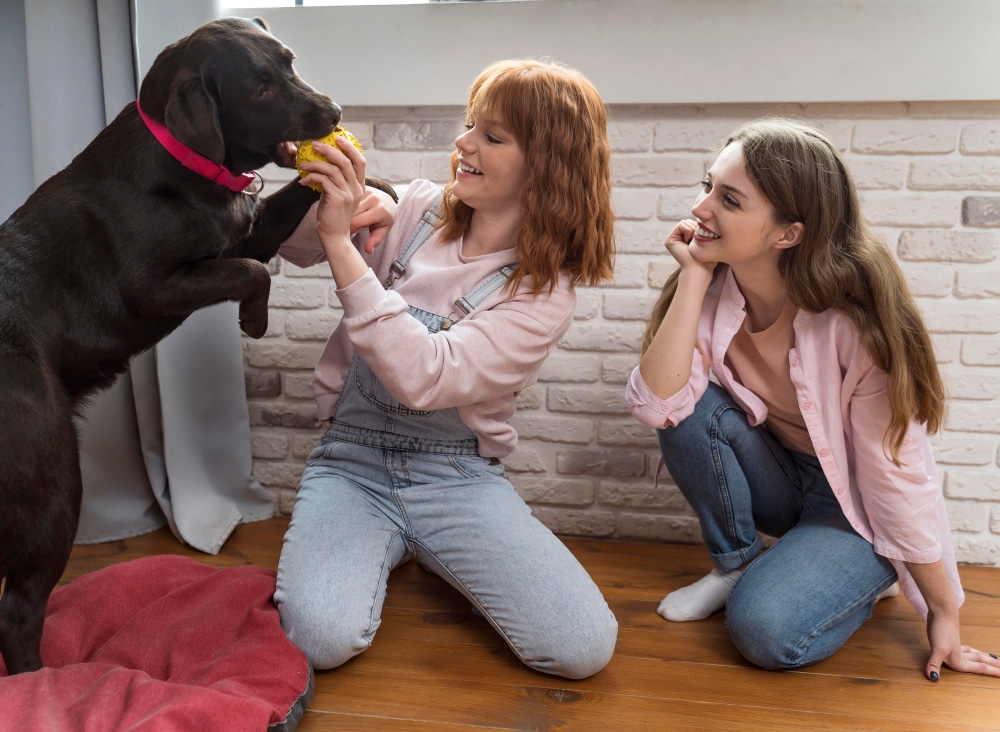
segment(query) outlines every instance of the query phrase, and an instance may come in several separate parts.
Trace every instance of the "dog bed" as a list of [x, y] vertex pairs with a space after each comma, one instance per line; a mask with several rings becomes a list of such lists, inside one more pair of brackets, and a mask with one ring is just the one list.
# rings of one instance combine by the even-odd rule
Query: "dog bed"
[[161, 555], [125, 562], [87, 574], [54, 591], [49, 601], [41, 649], [45, 669], [9, 677], [0, 662], [0, 729], [98, 731], [123, 730], [188, 731], [294, 730], [313, 694], [313, 675], [306, 656], [283, 634], [273, 600], [275, 572], [257, 567], [212, 568], [183, 556]]

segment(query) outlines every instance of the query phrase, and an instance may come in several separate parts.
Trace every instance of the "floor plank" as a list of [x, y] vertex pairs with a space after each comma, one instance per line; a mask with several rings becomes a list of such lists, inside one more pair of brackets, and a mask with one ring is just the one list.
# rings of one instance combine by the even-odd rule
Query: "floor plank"
[[[945, 671], [939, 684], [927, 682], [920, 671], [928, 650], [923, 623], [902, 596], [880, 602], [871, 620], [831, 659], [801, 671], [774, 673], [754, 668], [737, 653], [726, 634], [722, 612], [704, 621], [679, 624], [664, 622], [655, 612], [662, 595], [703, 575], [710, 569], [703, 547], [568, 539], [566, 544], [589, 570], [607, 598], [621, 626], [616, 655], [606, 669], [589, 679], [571, 681], [534, 672], [521, 664], [484, 619], [472, 613], [469, 603], [439, 578], [410, 563], [391, 575], [382, 625], [370, 650], [336, 670], [316, 673], [316, 694], [298, 729], [307, 732], [341, 729], [463, 732], [467, 730], [804, 730], [998, 730], [1000, 680]], [[276, 570], [286, 518], [239, 526], [218, 556], [208, 556], [178, 544], [166, 530], [118, 542], [76, 547], [62, 582], [98, 568], [152, 554], [177, 553], [216, 567], [255, 565]], [[963, 641], [987, 650], [1000, 649], [1000, 568], [961, 567], [968, 598], [963, 611]]]

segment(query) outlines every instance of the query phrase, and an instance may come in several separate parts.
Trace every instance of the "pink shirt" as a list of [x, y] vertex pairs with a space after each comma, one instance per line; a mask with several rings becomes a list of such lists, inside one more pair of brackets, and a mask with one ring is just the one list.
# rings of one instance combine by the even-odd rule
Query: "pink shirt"
[[[353, 355], [359, 353], [394, 397], [414, 409], [427, 410], [456, 407], [463, 422], [477, 435], [482, 457], [502, 457], [512, 452], [518, 439], [515, 430], [506, 422], [514, 413], [517, 394], [535, 382], [542, 363], [571, 324], [575, 309], [575, 289], [565, 272], [551, 293], [546, 289], [534, 297], [527, 277], [513, 297], [499, 289], [472, 313], [446, 331], [433, 334], [407, 313], [407, 304], [444, 316], [456, 312], [453, 303], [502, 267], [516, 260], [513, 249], [475, 257], [464, 257], [461, 240], [442, 243], [437, 231], [410, 258], [406, 274], [387, 291], [382, 283], [423, 213], [443, 194], [440, 186], [420, 179], [411, 184], [399, 202], [396, 221], [383, 243], [371, 255], [361, 252], [372, 269], [362, 278], [336, 293], [344, 309], [344, 317], [331, 336], [315, 370], [314, 387], [320, 420], [332, 418]], [[327, 260], [316, 232], [315, 206], [279, 250], [282, 257], [304, 268]]]
[[[822, 469], [852, 526], [880, 555], [889, 559], [898, 573], [902, 592], [925, 619], [928, 607], [903, 562], [930, 563], [943, 559], [952, 589], [959, 603], [965, 599], [958, 574], [944, 500], [939, 486], [930, 441], [922, 425], [912, 421], [900, 453], [901, 467], [895, 466], [883, 451], [883, 439], [888, 422], [887, 374], [874, 365], [853, 323], [842, 313], [830, 310], [815, 314], [800, 310], [794, 320], [795, 344], [788, 356], [790, 377], [796, 388], [799, 406]], [[664, 400], [652, 393], [635, 368], [625, 394], [631, 412], [641, 423], [658, 428], [675, 425], [691, 414], [707, 386], [709, 369], [747, 414], [751, 425], [764, 423], [768, 411], [760, 399], [737, 382], [725, 361], [725, 353], [746, 315], [744, 299], [728, 267], [712, 283], [706, 295], [698, 326], [690, 380], [679, 392]]]

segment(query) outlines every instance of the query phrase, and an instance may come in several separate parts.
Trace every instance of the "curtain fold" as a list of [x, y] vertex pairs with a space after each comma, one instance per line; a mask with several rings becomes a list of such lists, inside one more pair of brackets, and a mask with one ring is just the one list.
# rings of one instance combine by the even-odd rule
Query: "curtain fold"
[[[208, 553], [217, 553], [237, 523], [268, 518], [274, 514], [274, 498], [252, 477], [248, 410], [246, 402], [237, 304], [229, 303], [197, 312], [155, 348], [138, 356], [117, 384], [91, 401], [78, 421], [84, 496], [77, 542], [90, 543], [115, 540], [169, 526], [179, 540]], [[1, 20], [7, 23], [2, 36], [23, 42], [23, 58], [19, 46], [4, 54], [0, 90], [6, 99], [19, 98], [27, 89], [27, 105], [11, 129], [30, 129], [30, 140], [7, 140], [7, 146], [27, 145], [31, 152], [12, 159], [15, 170], [30, 166], [35, 187], [69, 163], [137, 94], [139, 79], [162, 48], [220, 14], [216, 0], [20, 0], [3, 8]], [[5, 184], [4, 202], [18, 198]]]

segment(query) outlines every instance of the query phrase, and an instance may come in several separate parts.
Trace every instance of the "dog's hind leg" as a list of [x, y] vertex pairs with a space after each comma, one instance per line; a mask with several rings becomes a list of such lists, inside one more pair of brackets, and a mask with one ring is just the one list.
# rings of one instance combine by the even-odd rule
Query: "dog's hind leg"
[[12, 370], [0, 398], [0, 437], [4, 458], [4, 468], [0, 475], [0, 573], [5, 579], [4, 593], [0, 599], [0, 649], [9, 675], [42, 668], [40, 647], [48, 597], [64, 572], [71, 551], [79, 517], [82, 488], [79, 465], [78, 444], [69, 406], [59, 391], [40, 379], [36, 370]]

